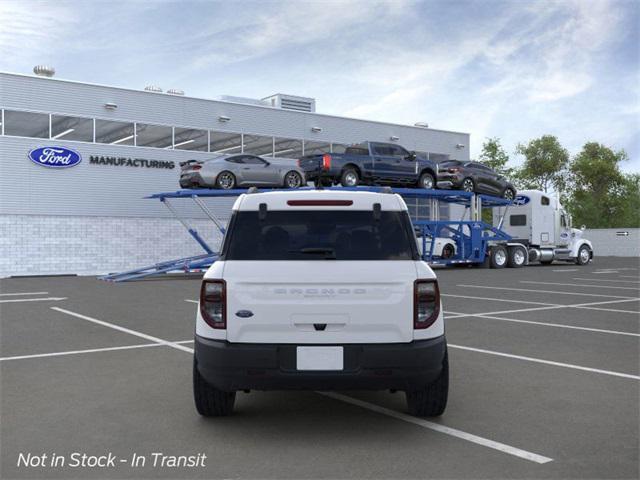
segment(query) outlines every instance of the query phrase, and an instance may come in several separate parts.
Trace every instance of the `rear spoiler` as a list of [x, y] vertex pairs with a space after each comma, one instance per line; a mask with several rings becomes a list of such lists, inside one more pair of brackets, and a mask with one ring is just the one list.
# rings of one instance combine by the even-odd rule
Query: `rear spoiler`
[[180, 167], [189, 166], [187, 165], [202, 163], [196, 160], [187, 160], [189, 161], [181, 162], [179, 164]]

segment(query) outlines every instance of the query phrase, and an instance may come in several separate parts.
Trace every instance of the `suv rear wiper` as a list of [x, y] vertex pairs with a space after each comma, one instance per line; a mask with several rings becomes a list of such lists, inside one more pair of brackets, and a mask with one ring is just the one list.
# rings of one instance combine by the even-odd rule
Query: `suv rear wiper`
[[325, 254], [325, 259], [336, 259], [335, 252], [334, 248], [324, 247], [308, 247], [297, 250], [291, 250], [290, 253], [316, 254]]

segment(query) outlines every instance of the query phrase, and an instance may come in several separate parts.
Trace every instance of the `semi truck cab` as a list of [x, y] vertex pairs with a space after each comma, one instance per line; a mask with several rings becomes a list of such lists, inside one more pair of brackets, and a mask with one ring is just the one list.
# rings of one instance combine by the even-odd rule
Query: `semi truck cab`
[[502, 229], [512, 237], [512, 242], [524, 245], [528, 250], [528, 262], [539, 262], [543, 264], [549, 264], [555, 260], [566, 261], [572, 261], [582, 265], [589, 263], [593, 258], [593, 248], [591, 242], [583, 237], [585, 227], [578, 229], [572, 227], [572, 221], [571, 217], [561, 204], [559, 199], [541, 191], [535, 190], [520, 191], [510, 207], [493, 210], [493, 225]]

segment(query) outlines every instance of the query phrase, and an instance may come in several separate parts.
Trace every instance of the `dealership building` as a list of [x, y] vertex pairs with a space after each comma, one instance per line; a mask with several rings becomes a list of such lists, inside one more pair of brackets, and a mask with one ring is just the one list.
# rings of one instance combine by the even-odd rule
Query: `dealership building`
[[[366, 140], [396, 143], [438, 161], [448, 158], [469, 160], [469, 134], [432, 129], [423, 124], [412, 126], [361, 120], [316, 113], [315, 99], [279, 94], [262, 99], [223, 97], [216, 99], [192, 98], [178, 90], [163, 91], [156, 87], [135, 90], [52, 78], [53, 70], [46, 67], [36, 67], [37, 75], [0, 73], [0, 276], [67, 274], [97, 274], [124, 270], [165, 260], [203, 253], [201, 248], [161, 202], [144, 198], [154, 193], [178, 190], [179, 162], [193, 159], [205, 160], [218, 154], [241, 153], [296, 159], [303, 155], [326, 152], [343, 152], [346, 145]], [[191, 202], [175, 202], [175, 207], [211, 245], [218, 246], [221, 239], [214, 226]], [[73, 165], [63, 168], [50, 168], [34, 161], [32, 151], [51, 152], [56, 150], [75, 152]], [[228, 217], [233, 199], [208, 199], [206, 205], [224, 220]]]

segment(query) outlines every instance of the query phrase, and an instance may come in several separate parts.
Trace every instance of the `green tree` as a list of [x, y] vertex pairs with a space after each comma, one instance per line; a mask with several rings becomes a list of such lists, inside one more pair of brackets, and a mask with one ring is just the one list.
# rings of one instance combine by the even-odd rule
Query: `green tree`
[[524, 156], [525, 160], [522, 166], [518, 171], [516, 176], [519, 186], [527, 188], [533, 188], [542, 190], [546, 192], [553, 188], [557, 193], [561, 193], [566, 187], [566, 169], [569, 162], [569, 152], [563, 148], [556, 137], [552, 135], [544, 135], [539, 138], [531, 140], [526, 144], [521, 144], [517, 146], [516, 152]]
[[502, 146], [499, 138], [494, 137], [492, 138], [487, 138], [483, 144], [482, 151], [479, 157], [480, 162], [499, 173], [508, 177], [512, 175], [514, 169], [507, 166], [510, 159], [508, 155]]
[[621, 172], [619, 163], [628, 159], [626, 153], [622, 150], [615, 152], [611, 149], [596, 142], [588, 142], [572, 160], [569, 169], [569, 198], [567, 202], [567, 206], [573, 217], [576, 225], [584, 224], [591, 228], [634, 227], [640, 226], [640, 174], [625, 175]]

